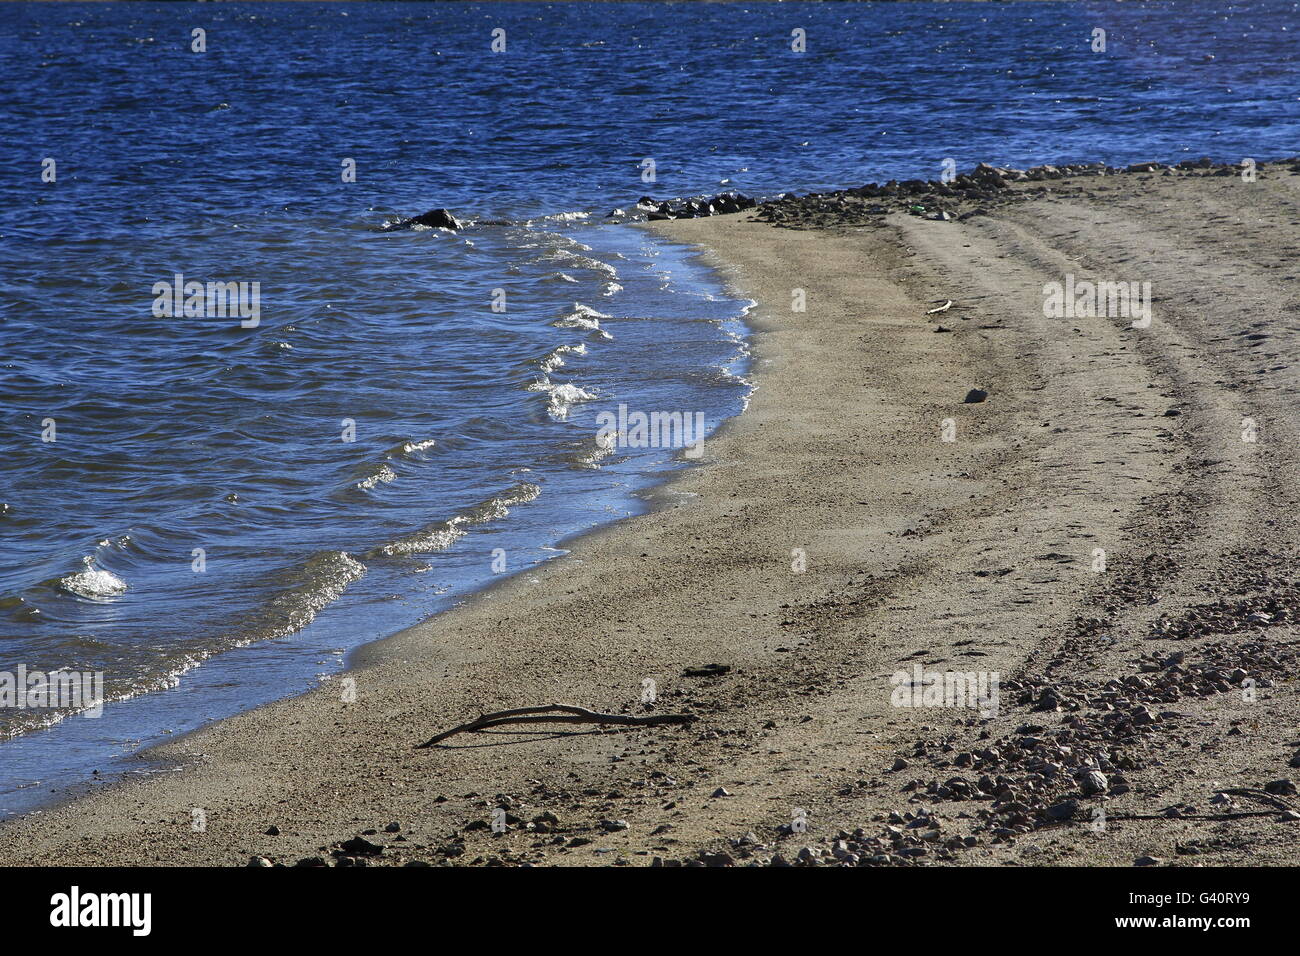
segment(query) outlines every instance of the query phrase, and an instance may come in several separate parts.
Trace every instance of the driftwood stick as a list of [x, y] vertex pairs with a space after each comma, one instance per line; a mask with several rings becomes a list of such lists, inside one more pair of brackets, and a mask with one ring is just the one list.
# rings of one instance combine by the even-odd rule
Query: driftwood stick
[[1293, 804], [1267, 792], [1252, 788], [1229, 788], [1219, 791], [1226, 794], [1241, 796], [1263, 802], [1284, 811], [1297, 809]]
[[485, 729], [506, 724], [543, 723], [586, 723], [631, 725], [689, 724], [695, 720], [694, 714], [670, 714], [626, 715], [603, 713], [572, 705], [552, 704], [540, 706], [518, 708], [483, 714], [473, 720], [438, 734], [423, 744], [417, 745], [417, 749], [428, 748], [455, 734]]

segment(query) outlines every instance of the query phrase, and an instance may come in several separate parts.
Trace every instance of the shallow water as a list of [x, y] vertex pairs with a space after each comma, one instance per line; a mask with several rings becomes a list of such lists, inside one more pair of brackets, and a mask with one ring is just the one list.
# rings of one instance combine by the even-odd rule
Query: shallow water
[[[605, 449], [595, 440], [599, 413], [616, 408], [701, 413], [708, 429], [741, 409], [746, 393], [743, 306], [684, 250], [601, 218], [647, 193], [663, 198], [736, 189], [754, 195], [940, 174], [944, 161], [1008, 163], [1266, 158], [1293, 153], [1300, 134], [1295, 3], [782, 5], [270, 4], [0, 5], [0, 116], [8, 135], [0, 159], [0, 669], [102, 671], [109, 703], [100, 719], [73, 718], [41, 732], [49, 711], [0, 708], [0, 776], [0, 813], [29, 808], [53, 785], [83, 778], [152, 740], [305, 688], [340, 666], [346, 651], [445, 608], [487, 582], [554, 556], [565, 537], [640, 509], [638, 493], [678, 465], [676, 449]], [[186, 279], [259, 283], [257, 327], [229, 315], [155, 315], [155, 283]], [[383, 225], [443, 205], [468, 229], [382, 231]], [[793, 29], [807, 31], [807, 53], [790, 50]], [[1089, 48], [1095, 28], [1107, 30], [1104, 54]], [[206, 30], [206, 52], [191, 51], [193, 29]], [[490, 52], [495, 28], [505, 29], [506, 51]], [[55, 182], [41, 181], [45, 158], [55, 160]]]

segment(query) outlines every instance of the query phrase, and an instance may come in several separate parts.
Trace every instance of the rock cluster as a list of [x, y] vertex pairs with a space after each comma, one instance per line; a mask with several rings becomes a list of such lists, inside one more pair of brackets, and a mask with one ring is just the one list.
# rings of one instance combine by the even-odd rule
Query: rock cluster
[[740, 193], [728, 192], [716, 196], [711, 199], [703, 198], [695, 198], [670, 202], [666, 201], [656, 201], [646, 195], [637, 202], [636, 210], [650, 220], [667, 220], [697, 218], [736, 213], [757, 207], [757, 201]]
[[[779, 225], [797, 228], [820, 228], [842, 225], [862, 225], [890, 212], [904, 212], [938, 221], [963, 220], [983, 213], [987, 207], [1027, 199], [1052, 190], [1047, 182], [1141, 173], [1168, 175], [1239, 175], [1245, 167], [1239, 164], [1215, 164], [1208, 158], [1171, 165], [1149, 162], [1119, 168], [1098, 162], [1093, 163], [1035, 166], [1025, 170], [982, 163], [948, 181], [915, 179], [877, 183], [826, 193], [810, 193], [801, 197], [789, 193], [759, 205], [757, 218]], [[1269, 163], [1255, 163], [1257, 169], [1276, 164], [1300, 172], [1300, 156]]]

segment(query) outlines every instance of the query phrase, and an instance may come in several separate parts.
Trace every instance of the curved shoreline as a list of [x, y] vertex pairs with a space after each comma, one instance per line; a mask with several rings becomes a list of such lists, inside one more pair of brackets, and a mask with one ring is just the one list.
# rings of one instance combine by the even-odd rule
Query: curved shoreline
[[[90, 795], [133, 784], [137, 773], [171, 772], [186, 763], [186, 755], [176, 756], [172, 751], [194, 736], [245, 713], [316, 692], [322, 681], [305, 671], [298, 687], [274, 697], [255, 692], [249, 703], [233, 706], [229, 700], [212, 703], [204, 694], [212, 695], [211, 685], [222, 686], [231, 678], [222, 672], [223, 662], [228, 664], [242, 653], [254, 652], [269, 642], [257, 641], [199, 663], [186, 674], [186, 688], [199, 687], [199, 702], [208, 713], [215, 707], [219, 715], [199, 718], [197, 725], [174, 731], [176, 714], [164, 707], [159, 711], [161, 718], [151, 723], [128, 717], [125, 732], [143, 733], [146, 727], [157, 727], [146, 738], [152, 741], [130, 752], [79, 760], [83, 772], [60, 768], [29, 787], [11, 791], [15, 795], [30, 791], [43, 794], [33, 800], [14, 800], [22, 808], [0, 817], [1, 822], [51, 810]], [[367, 639], [344, 650], [339, 668], [323, 680], [327, 682], [345, 679], [350, 671], [384, 659], [384, 645], [470, 602], [521, 575], [534, 573], [542, 566], [565, 556], [561, 555], [532, 566], [492, 576], [468, 590], [449, 607], [403, 627]], [[692, 463], [677, 453], [670, 464], [639, 472], [645, 483], [633, 488], [624, 488], [621, 494], [641, 503], [635, 513], [652, 510], [656, 490], [674, 480], [680, 468]], [[590, 526], [542, 543], [562, 553], [589, 535], [599, 534], [629, 517], [621, 514], [603, 518]], [[52, 725], [0, 741], [0, 747], [15, 744], [38, 749], [49, 743], [42, 737], [78, 726], [75, 713]], [[118, 714], [121, 707], [141, 708], [176, 690], [174, 686], [114, 701], [108, 705]], [[699, 257], [685, 245], [661, 237], [693, 262]], [[744, 325], [749, 307], [739, 300], [736, 321]], [[86, 745], [79, 739], [72, 741], [73, 751], [85, 751]], [[311, 650], [306, 657], [317, 657], [320, 650]], [[723, 418], [720, 427], [731, 419]]]
[[[651, 495], [655, 509], [582, 537], [568, 554], [384, 642], [383, 653], [357, 660], [355, 704], [322, 689], [220, 722], [166, 748], [190, 763], [185, 772], [116, 788], [0, 828], [0, 855], [6, 862], [239, 864], [247, 860], [353, 859], [339, 842], [359, 836], [384, 847], [369, 864], [506, 862], [563, 865], [851, 860], [862, 865], [1049, 863], [1128, 865], [1141, 855], [1174, 860], [1174, 845], [1198, 844], [1200, 863], [1286, 863], [1292, 854], [1285, 825], [1267, 816], [1233, 820], [1227, 842], [1218, 823], [1199, 822], [1221, 785], [1251, 789], [1284, 775], [1300, 700], [1285, 682], [1293, 594], [1286, 583], [1300, 532], [1272, 518], [1296, 506], [1297, 428], [1284, 413], [1298, 386], [1288, 369], [1300, 346], [1284, 312], [1295, 304], [1285, 251], [1299, 237], [1300, 175], [1270, 166], [1253, 191], [1227, 178], [1144, 173], [1074, 182], [960, 223], [894, 214], [867, 230], [851, 214], [820, 228], [778, 228], [738, 216], [654, 225], [676, 240], [698, 244], [759, 307], [752, 315], [754, 400], [706, 446], [707, 467], [687, 470]], [[637, 713], [645, 678], [656, 679], [661, 708], [697, 713], [697, 727], [564, 735], [499, 733], [424, 752], [415, 744], [481, 710], [559, 702]], [[1149, 335], [1113, 319], [1050, 320], [1041, 313], [1043, 281], [1068, 273], [1149, 277], [1161, 292]], [[895, 707], [890, 676], [916, 665], [1002, 674], [1000, 714]], [[1241, 667], [1259, 675], [1261, 699], [1247, 710], [1206, 674]], [[1236, 435], [1243, 407], [1266, 424], [1265, 456]], [[1095, 760], [1108, 789], [1079, 793], [1083, 760]], [[495, 838], [485, 822], [498, 805], [522, 822]], [[1090, 807], [1105, 807], [1113, 821], [1102, 839], [1085, 825]], [[972, 797], [980, 776], [1004, 778], [1005, 791]], [[714, 661], [732, 669], [714, 678], [684, 674]], [[807, 812], [808, 832], [791, 840], [794, 809]], [[192, 807], [206, 809], [207, 830], [189, 829]], [[1078, 826], [1049, 816], [1074, 801]], [[1198, 811], [1145, 821], [1173, 803]], [[1068, 770], [1034, 779], [1036, 759]], [[805, 290], [807, 311], [790, 312], [793, 288]], [[957, 303], [940, 317], [926, 315], [940, 297]], [[959, 440], [941, 441], [939, 424], [951, 418]], [[975, 385], [990, 393], [987, 402], [962, 402]], [[1109, 554], [1109, 572], [1096, 573], [1096, 548]], [[815, 200], [803, 207], [810, 224], [825, 212]]]

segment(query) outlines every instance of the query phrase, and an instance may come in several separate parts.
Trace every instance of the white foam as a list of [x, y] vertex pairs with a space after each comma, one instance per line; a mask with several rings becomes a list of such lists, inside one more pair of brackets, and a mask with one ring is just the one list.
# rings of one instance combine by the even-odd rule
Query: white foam
[[581, 303], [575, 302], [572, 310], [550, 324], [554, 327], [561, 328], [579, 328], [596, 333], [607, 339], [612, 339], [612, 335], [600, 327], [600, 320], [611, 317]]
[[354, 487], [361, 490], [368, 490], [382, 483], [389, 483], [396, 479], [397, 475], [393, 470], [386, 465], [382, 465], [377, 472], [356, 483]]
[[599, 396], [571, 383], [556, 384], [544, 379], [533, 383], [526, 388], [530, 391], [545, 392], [548, 396], [548, 414], [555, 421], [566, 421], [570, 410], [575, 403], [592, 400]]
[[81, 597], [91, 599], [102, 599], [118, 596], [126, 592], [128, 585], [124, 580], [108, 571], [95, 566], [93, 557], [87, 556], [82, 559], [86, 569], [59, 580], [60, 585], [64, 590]]
[[565, 365], [565, 356], [572, 354], [581, 355], [586, 354], [587, 348], [585, 344], [580, 343], [575, 345], [562, 345], [554, 349], [537, 363], [543, 373], [548, 374], [556, 369]]

